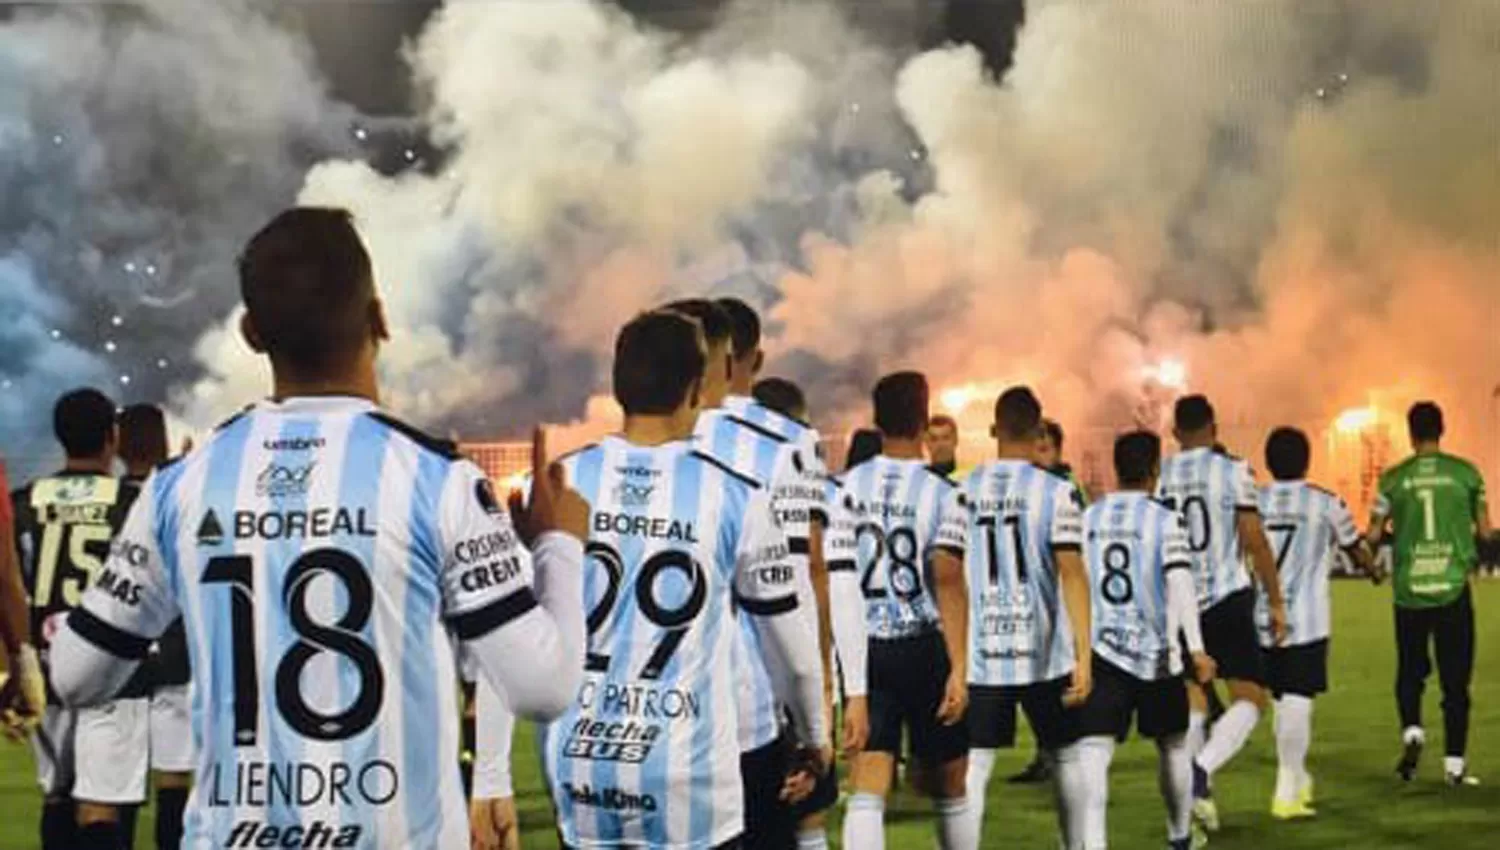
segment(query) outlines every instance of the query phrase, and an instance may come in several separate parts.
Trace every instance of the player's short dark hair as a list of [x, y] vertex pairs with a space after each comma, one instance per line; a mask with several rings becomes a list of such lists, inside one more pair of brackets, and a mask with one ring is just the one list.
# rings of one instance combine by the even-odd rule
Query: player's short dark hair
[[1158, 435], [1150, 431], [1140, 430], [1120, 435], [1115, 441], [1113, 455], [1115, 470], [1119, 483], [1126, 486], [1143, 484], [1149, 481], [1153, 474], [1158, 469], [1162, 454], [1162, 441]]
[[946, 427], [957, 431], [957, 422], [953, 417], [946, 414], [939, 414], [931, 417], [928, 423], [929, 430], [938, 427]]
[[102, 392], [93, 388], [79, 388], [62, 395], [55, 404], [53, 414], [54, 433], [69, 458], [92, 458], [104, 451], [114, 431], [116, 416], [116, 405]]
[[1429, 401], [1420, 401], [1409, 409], [1407, 419], [1411, 440], [1427, 442], [1440, 440], [1445, 432], [1444, 414], [1436, 403]]
[[148, 404], [137, 404], [126, 407], [118, 416], [120, 440], [118, 452], [122, 460], [130, 464], [157, 464], [166, 460], [169, 452], [165, 416], [160, 407]]
[[850, 469], [880, 454], [883, 450], [883, 438], [880, 431], [867, 428], [858, 430], [852, 434], [846, 456], [845, 470]]
[[1303, 479], [1306, 475], [1310, 464], [1311, 448], [1307, 436], [1300, 430], [1290, 427], [1281, 427], [1274, 430], [1267, 439], [1265, 450], [1266, 463], [1274, 478], [1279, 481], [1289, 481]]
[[929, 388], [925, 376], [918, 372], [908, 371], [889, 374], [878, 381], [873, 392], [874, 416], [876, 426], [884, 436], [902, 438], [919, 438], [927, 426], [929, 407]]
[[718, 298], [716, 303], [727, 315], [730, 321], [735, 355], [737, 359], [743, 359], [757, 351], [760, 347], [762, 331], [760, 317], [756, 311], [741, 299], [730, 297]]
[[696, 321], [674, 311], [654, 311], [638, 316], [622, 328], [616, 339], [613, 368], [613, 389], [616, 400], [627, 415], [668, 415], [681, 408], [693, 386], [703, 375], [706, 357], [701, 329]]
[[1009, 439], [1018, 440], [1033, 438], [1038, 435], [1042, 424], [1042, 410], [1040, 402], [1028, 387], [1019, 386], [1007, 389], [998, 397], [995, 406], [995, 422], [1001, 435]]
[[241, 294], [252, 324], [267, 354], [299, 375], [320, 376], [345, 366], [370, 334], [370, 311], [376, 298], [371, 261], [349, 212], [343, 209], [300, 207], [283, 211], [251, 238], [238, 261]]
[[804, 416], [807, 408], [806, 398], [801, 388], [792, 381], [781, 378], [769, 378], [758, 381], [752, 388], [752, 396], [763, 405], [786, 416], [796, 419]]
[[1207, 398], [1199, 393], [1182, 397], [1174, 405], [1174, 426], [1177, 431], [1183, 433], [1193, 433], [1213, 425], [1216, 420], [1214, 408]]
[[675, 311], [696, 319], [701, 327], [706, 342], [711, 345], [729, 342], [732, 338], [730, 317], [727, 312], [717, 303], [707, 299], [696, 298], [676, 300], [665, 305], [660, 309]]
[[1057, 421], [1049, 418], [1044, 418], [1043, 423], [1044, 433], [1060, 453], [1063, 449], [1065, 435], [1062, 427]]

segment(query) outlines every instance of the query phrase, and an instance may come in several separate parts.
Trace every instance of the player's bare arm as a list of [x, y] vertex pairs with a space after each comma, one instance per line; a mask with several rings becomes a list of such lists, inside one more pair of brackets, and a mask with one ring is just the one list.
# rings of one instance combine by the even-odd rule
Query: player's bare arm
[[943, 701], [940, 705], [937, 716], [945, 725], [954, 725], [962, 720], [968, 703], [968, 657], [969, 603], [962, 558], [947, 549], [938, 549], [931, 558], [937, 604], [942, 625], [942, 632], [951, 667]]
[[1086, 568], [1078, 549], [1070, 547], [1054, 549], [1063, 603], [1067, 612], [1074, 637], [1075, 663], [1071, 685], [1064, 697], [1065, 703], [1071, 706], [1083, 704], [1092, 690], [1092, 637], [1091, 592]]
[[0, 636], [3, 640], [9, 661], [7, 668], [10, 672], [0, 710], [4, 711], [4, 725], [7, 733], [17, 738], [41, 715], [46, 703], [45, 688], [36, 651], [29, 643], [30, 625], [28, 608], [15, 546], [15, 531], [8, 487], [0, 469]]
[[1265, 588], [1270, 609], [1271, 625], [1273, 635], [1278, 644], [1284, 642], [1287, 632], [1287, 626], [1285, 602], [1274, 555], [1271, 550], [1259, 512], [1252, 510], [1240, 510], [1237, 516], [1237, 524], [1240, 540], [1251, 560], [1251, 565], [1258, 582]]

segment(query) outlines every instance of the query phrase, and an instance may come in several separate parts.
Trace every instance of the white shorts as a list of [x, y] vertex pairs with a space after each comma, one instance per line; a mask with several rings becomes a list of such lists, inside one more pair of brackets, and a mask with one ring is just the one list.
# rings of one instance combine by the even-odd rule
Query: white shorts
[[189, 685], [161, 687], [156, 689], [150, 700], [150, 766], [153, 771], [172, 773], [192, 773], [195, 768], [195, 755], [193, 751], [190, 708]]
[[32, 744], [37, 763], [38, 780], [44, 794], [50, 798], [69, 797], [78, 801], [118, 805], [142, 804], [146, 801], [149, 740], [149, 701], [142, 698], [116, 700], [91, 708], [69, 709], [49, 705], [40, 728], [32, 735]]
[[511, 766], [511, 754], [515, 717], [486, 679], [480, 677], [477, 687], [475, 764], [473, 774], [473, 795], [475, 799], [510, 798], [514, 796]]

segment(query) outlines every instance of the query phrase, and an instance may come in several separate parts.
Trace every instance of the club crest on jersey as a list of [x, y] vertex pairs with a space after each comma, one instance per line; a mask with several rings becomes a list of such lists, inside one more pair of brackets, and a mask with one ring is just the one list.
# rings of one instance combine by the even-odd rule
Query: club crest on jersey
[[614, 489], [614, 495], [619, 504], [626, 507], [645, 507], [649, 504], [655, 489], [654, 485], [637, 484], [627, 480], [619, 483]]
[[486, 479], [481, 479], [476, 482], [475, 493], [476, 500], [483, 510], [489, 515], [496, 516], [501, 513], [501, 508], [490, 481]]
[[311, 476], [318, 464], [312, 463], [297, 467], [287, 466], [272, 462], [257, 477], [256, 491], [259, 496], [274, 498], [281, 498], [305, 495], [309, 489]]

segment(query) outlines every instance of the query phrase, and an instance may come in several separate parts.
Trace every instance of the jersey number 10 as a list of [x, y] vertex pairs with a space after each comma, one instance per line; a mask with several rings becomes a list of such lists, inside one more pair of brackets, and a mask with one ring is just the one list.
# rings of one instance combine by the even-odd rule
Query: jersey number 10
[[[375, 649], [358, 634], [367, 626], [373, 609], [373, 587], [367, 572], [355, 557], [338, 549], [319, 549], [305, 553], [292, 564], [283, 582], [282, 595], [296, 639], [277, 665], [275, 676], [276, 706], [287, 723], [302, 736], [323, 741], [345, 740], [365, 731], [375, 720], [383, 700], [385, 680]], [[201, 580], [205, 584], [226, 583], [231, 589], [230, 605], [233, 652], [235, 743], [241, 746], [254, 746], [257, 739], [260, 683], [256, 663], [254, 560], [248, 555], [214, 557], [208, 563]], [[339, 713], [323, 714], [310, 707], [300, 689], [302, 673], [314, 657], [332, 651], [353, 663], [358, 673], [358, 687], [352, 703]], [[341, 617], [332, 624], [317, 623], [309, 612], [307, 594], [312, 578], [326, 575], [341, 582], [349, 602]]]

